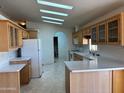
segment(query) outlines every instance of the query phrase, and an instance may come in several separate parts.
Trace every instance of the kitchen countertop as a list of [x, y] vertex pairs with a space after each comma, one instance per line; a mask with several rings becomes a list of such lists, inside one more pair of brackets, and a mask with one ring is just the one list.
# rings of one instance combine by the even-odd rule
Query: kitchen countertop
[[88, 55], [84, 53], [74, 52], [74, 53], [84, 56], [91, 58], [90, 57], [94, 60], [90, 60], [86, 59], [88, 60], [85, 59], [84, 61], [65, 61], [65, 64], [68, 69], [72, 72], [87, 72], [96, 71], [100, 71], [115, 70], [124, 70], [124, 61], [113, 59], [107, 57], [101, 56], [96, 57], [95, 55], [95, 57]]
[[31, 59], [31, 57], [16, 57], [18, 58], [14, 58], [9, 61], [27, 61]]
[[0, 66], [0, 73], [11, 72], [18, 72], [25, 67], [25, 64], [11, 64], [13, 65], [9, 64], [5, 64], [5, 65]]

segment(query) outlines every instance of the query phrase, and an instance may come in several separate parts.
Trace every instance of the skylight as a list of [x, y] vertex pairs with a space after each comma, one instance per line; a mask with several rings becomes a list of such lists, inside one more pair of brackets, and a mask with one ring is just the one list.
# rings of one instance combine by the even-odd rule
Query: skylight
[[57, 15], [64, 16], [68, 16], [68, 14], [59, 12], [47, 10], [40, 9], [40, 12], [52, 14]]
[[46, 1], [41, 0], [37, 0], [38, 4], [40, 4], [50, 6], [60, 8], [67, 9], [71, 10], [69, 9], [73, 9], [73, 6], [66, 5], [62, 4], [54, 3]]
[[63, 23], [56, 22], [45, 20], [43, 20], [43, 22], [55, 24], [62, 25]]
[[41, 16], [41, 18], [46, 19], [58, 21], [65, 22], [63, 21], [65, 20], [56, 18], [45, 16]]

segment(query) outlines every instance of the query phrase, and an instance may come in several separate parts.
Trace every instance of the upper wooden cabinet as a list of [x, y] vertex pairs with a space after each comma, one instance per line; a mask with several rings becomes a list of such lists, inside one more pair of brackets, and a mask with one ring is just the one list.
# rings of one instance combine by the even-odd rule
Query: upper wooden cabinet
[[[108, 18], [107, 25], [107, 31], [108, 29], [107, 34], [108, 35], [107, 40], [108, 44], [120, 44], [121, 42], [121, 34], [119, 33], [123, 33], [122, 32], [121, 28], [123, 25], [120, 20], [121, 18], [122, 16], [123, 18], [123, 14], [119, 14], [119, 15], [114, 16], [109, 19]], [[124, 35], [123, 34], [123, 36], [124, 36]]]
[[98, 40], [99, 44], [106, 44], [107, 38], [107, 25], [105, 21], [101, 22], [98, 24]]
[[29, 38], [32, 39], [37, 39], [38, 37], [38, 33], [39, 32], [30, 30], [28, 31], [29, 35]]
[[85, 45], [89, 44], [89, 39], [91, 38], [91, 34], [90, 27], [86, 27], [88, 28], [84, 28], [82, 31], [82, 37], [83, 35], [82, 40], [82, 44]]
[[91, 27], [91, 38], [92, 44], [97, 44], [98, 42], [98, 26], [96, 25], [92, 26]]
[[72, 34], [73, 44], [78, 45], [82, 44], [82, 31], [77, 31], [79, 32], [73, 32]]
[[23, 40], [24, 39], [28, 39], [29, 38], [29, 34], [28, 31], [23, 30], [22, 35]]
[[[88, 44], [88, 39], [84, 38], [86, 37], [91, 35], [91, 41], [93, 45], [102, 44], [110, 45], [111, 44], [121, 45], [124, 46], [124, 14], [123, 12], [118, 14], [117, 14], [113, 16], [107, 18], [103, 20], [96, 22], [90, 26], [86, 27], [82, 30], [82, 28], [80, 31], [73, 33], [73, 40], [74, 44]], [[88, 35], [89, 32], [90, 34]]]
[[15, 24], [10, 21], [6, 20], [0, 20], [0, 52], [5, 52], [10, 50], [14, 50], [22, 46], [22, 37], [21, 28]]
[[97, 23], [97, 26], [96, 24], [91, 27], [91, 31], [92, 33], [91, 38], [92, 36], [91, 40], [92, 38], [92, 44], [106, 44], [108, 45], [113, 44], [120, 45], [124, 46], [124, 31], [123, 33], [124, 27], [124, 13], [121, 13], [110, 17], [103, 21], [102, 19], [102, 21]]

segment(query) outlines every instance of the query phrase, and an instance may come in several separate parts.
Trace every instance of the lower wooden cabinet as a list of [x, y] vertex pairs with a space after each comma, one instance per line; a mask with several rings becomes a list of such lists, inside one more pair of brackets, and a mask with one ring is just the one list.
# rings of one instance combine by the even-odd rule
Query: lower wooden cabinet
[[22, 60], [18, 61], [10, 61], [11, 64], [26, 64], [26, 65], [20, 72], [20, 84], [23, 85], [28, 84], [30, 81], [31, 77], [32, 73], [31, 75], [32, 71], [31, 64], [31, 60], [25, 60], [21, 61]]
[[29, 73], [30, 75], [29, 69], [29, 65], [26, 65], [20, 72], [20, 84], [23, 85], [28, 84], [30, 80], [30, 78]]
[[124, 93], [124, 70], [120, 70], [118, 71], [113, 71], [113, 93]]
[[18, 71], [16, 72], [0, 72], [0, 93], [20, 93], [20, 80], [19, 82], [20, 78], [20, 75]]
[[79, 54], [74, 53], [73, 56], [73, 60], [76, 61], [83, 61], [83, 56], [77, 55]]
[[70, 72], [70, 71], [66, 66], [65, 68], [65, 81], [66, 93], [124, 93], [124, 70], [112, 71], [105, 71], [83, 72], [76, 73]]

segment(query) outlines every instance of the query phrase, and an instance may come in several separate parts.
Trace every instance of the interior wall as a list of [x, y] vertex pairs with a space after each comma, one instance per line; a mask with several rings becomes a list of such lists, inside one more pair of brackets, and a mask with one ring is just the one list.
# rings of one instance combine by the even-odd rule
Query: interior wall
[[16, 57], [16, 52], [14, 51], [10, 51], [12, 52], [0, 52], [0, 65], [4, 64], [5, 62], [5, 64], [9, 62], [9, 60]]
[[65, 54], [67, 54], [63, 56], [65, 56], [65, 59], [63, 60], [67, 60], [68, 55], [68, 51], [66, 50], [70, 50], [72, 47], [72, 29], [64, 28], [60, 26], [56, 25], [49, 24], [43, 23], [27, 22], [27, 27], [30, 29], [39, 29], [39, 38], [41, 42], [42, 59], [43, 64], [49, 64], [54, 63], [54, 51], [53, 42], [53, 38], [56, 32], [62, 32], [66, 35], [67, 39], [67, 44], [65, 44], [65, 46], [62, 47], [66, 49]]
[[117, 14], [121, 12], [124, 12], [124, 6], [122, 7], [121, 7], [110, 12], [109, 12], [106, 14], [96, 19], [92, 20], [90, 20], [92, 21], [87, 24], [82, 26], [81, 27], [81, 28], [88, 27], [86, 26], [91, 26], [91, 25], [96, 23], [101, 20], [103, 20], [107, 18]]
[[59, 37], [58, 38], [58, 54], [60, 59], [67, 59], [67, 56], [64, 55], [68, 55], [68, 52], [65, 51], [68, 51], [68, 44], [67, 40], [68, 40], [67, 36], [62, 32], [58, 32], [54, 34], [56, 35], [55, 36]]
[[99, 51], [100, 55], [104, 55], [104, 56], [108, 57], [119, 60], [124, 60], [124, 47], [117, 45], [99, 45], [98, 48], [98, 53]]

